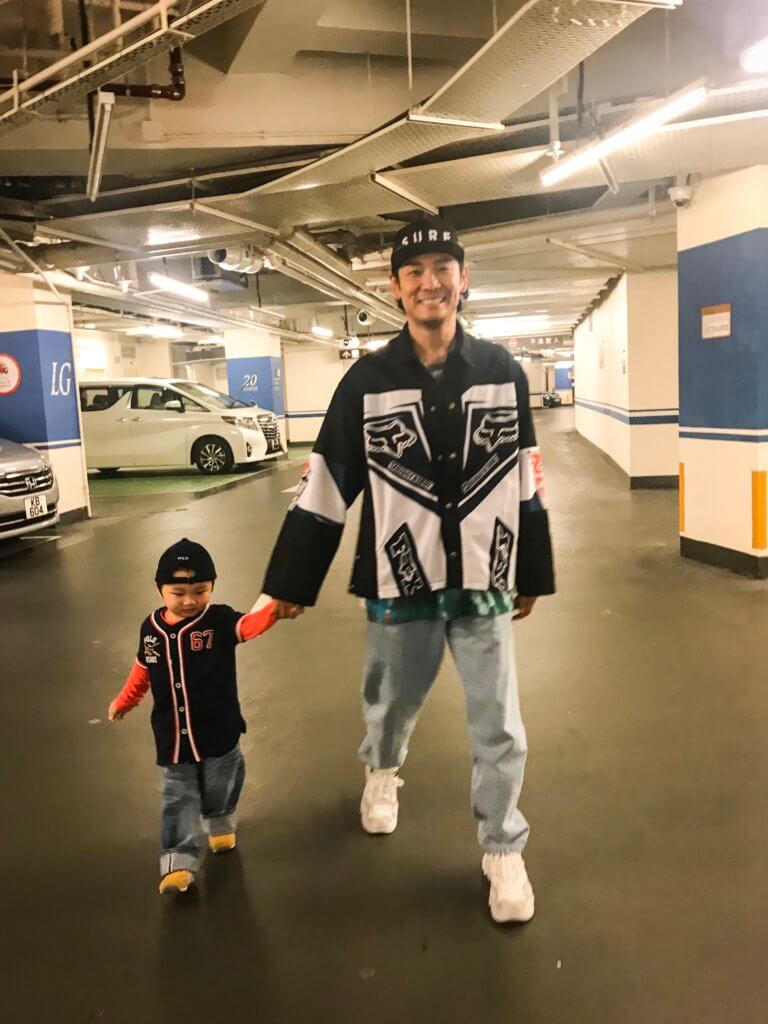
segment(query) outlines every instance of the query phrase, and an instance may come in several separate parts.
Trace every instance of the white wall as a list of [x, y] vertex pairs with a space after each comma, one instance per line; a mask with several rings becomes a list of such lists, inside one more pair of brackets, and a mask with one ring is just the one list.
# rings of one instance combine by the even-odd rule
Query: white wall
[[768, 166], [759, 165], [703, 180], [695, 186], [693, 201], [690, 206], [678, 212], [678, 251], [684, 250], [721, 240], [761, 227], [768, 227]]
[[[636, 414], [644, 412], [652, 416], [656, 410], [660, 415], [673, 414], [679, 411], [678, 344], [678, 281], [675, 269], [628, 275], [629, 323], [629, 408]], [[631, 476], [676, 476], [679, 472], [679, 426], [677, 422], [664, 424], [644, 424], [631, 427]]]
[[285, 347], [283, 357], [288, 442], [314, 442], [334, 391], [344, 374], [353, 363], [349, 360], [341, 360], [337, 351], [327, 346], [294, 345]]
[[528, 379], [530, 398], [530, 404], [532, 408], [539, 408], [543, 406], [543, 393], [546, 389], [546, 372], [544, 363], [540, 360], [522, 361], [522, 366]]
[[84, 329], [75, 331], [73, 336], [75, 357], [79, 379], [83, 381], [114, 377], [156, 377], [165, 378], [172, 375], [169, 344], [166, 340], [137, 338], [125, 335]]
[[574, 337], [574, 356], [577, 405], [575, 415], [576, 429], [607, 454], [629, 475], [631, 467], [629, 425], [621, 421], [620, 416], [629, 409], [629, 385], [627, 354], [629, 340], [627, 276], [625, 274], [607, 299], [576, 329]]
[[[678, 431], [678, 347], [677, 274], [675, 269], [624, 275], [608, 298], [575, 331], [576, 428], [586, 437], [610, 456], [633, 480], [644, 477], [673, 477], [678, 474], [679, 458]], [[660, 417], [673, 421], [665, 423], [647, 422]]]

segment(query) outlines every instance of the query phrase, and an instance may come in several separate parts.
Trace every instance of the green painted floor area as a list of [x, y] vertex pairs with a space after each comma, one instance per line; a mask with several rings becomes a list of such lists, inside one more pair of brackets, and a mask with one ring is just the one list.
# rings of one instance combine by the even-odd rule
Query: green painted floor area
[[203, 492], [230, 482], [246, 479], [259, 470], [210, 476], [206, 476], [196, 471], [182, 470], [134, 471], [126, 470], [115, 477], [107, 478], [98, 474], [89, 475], [89, 486], [92, 497], [125, 497], [144, 494], [157, 494], [179, 492]]

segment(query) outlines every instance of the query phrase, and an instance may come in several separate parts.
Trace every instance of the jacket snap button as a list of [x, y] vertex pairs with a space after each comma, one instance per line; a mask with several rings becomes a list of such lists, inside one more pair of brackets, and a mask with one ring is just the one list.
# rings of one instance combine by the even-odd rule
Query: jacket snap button
[[181, 732], [182, 735], [187, 735], [187, 729], [182, 729]]
[[173, 633], [169, 635], [171, 639], [175, 639], [177, 634]]

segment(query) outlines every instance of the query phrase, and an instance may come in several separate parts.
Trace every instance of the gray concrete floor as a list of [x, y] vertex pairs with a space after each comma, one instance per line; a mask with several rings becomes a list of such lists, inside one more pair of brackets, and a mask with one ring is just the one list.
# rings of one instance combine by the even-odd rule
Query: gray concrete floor
[[679, 560], [675, 493], [628, 491], [617, 471], [573, 432], [570, 409], [539, 416], [557, 553], [559, 593], [516, 630], [530, 753], [522, 807], [534, 826], [526, 857], [537, 895], [537, 917], [526, 927], [501, 928], [490, 923], [469, 806], [469, 757], [460, 687], [447, 661], [414, 737], [401, 797], [401, 825], [393, 837], [369, 838], [359, 831], [358, 681], [363, 639], [363, 614], [345, 590], [355, 531], [349, 530], [316, 609], [241, 650], [239, 658], [248, 768], [238, 852], [206, 865], [197, 896], [173, 904], [156, 895], [158, 785], [146, 705], [116, 727], [105, 724], [106, 706], [131, 667], [140, 619], [154, 603], [152, 576], [157, 552], [184, 533], [210, 545], [219, 569], [218, 599], [247, 608], [258, 593], [265, 562], [300, 466], [173, 509], [110, 520], [0, 562], [0, 594], [5, 639], [0, 694], [5, 821], [1, 851], [5, 1023], [193, 1024], [210, 1021], [496, 1024], [766, 1024], [768, 981], [763, 961], [768, 935], [766, 585]]

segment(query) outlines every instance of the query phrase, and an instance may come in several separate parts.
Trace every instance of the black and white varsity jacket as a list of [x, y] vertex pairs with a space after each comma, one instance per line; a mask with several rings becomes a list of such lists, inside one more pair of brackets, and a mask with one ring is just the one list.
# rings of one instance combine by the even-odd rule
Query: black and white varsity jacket
[[385, 348], [354, 363], [336, 389], [300, 485], [282, 527], [266, 573], [264, 591], [271, 596], [306, 606], [313, 605], [340, 541], [347, 510], [362, 490], [363, 507], [350, 591], [365, 598], [411, 597], [446, 588], [509, 591], [531, 596], [554, 593], [553, 564], [540, 461], [530, 409], [527, 377], [503, 347], [473, 338], [460, 328], [439, 382], [420, 362], [406, 326]]

